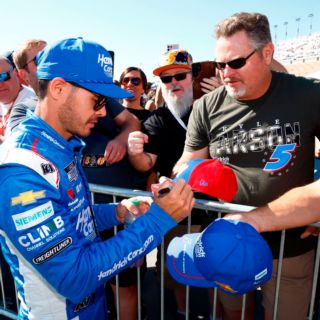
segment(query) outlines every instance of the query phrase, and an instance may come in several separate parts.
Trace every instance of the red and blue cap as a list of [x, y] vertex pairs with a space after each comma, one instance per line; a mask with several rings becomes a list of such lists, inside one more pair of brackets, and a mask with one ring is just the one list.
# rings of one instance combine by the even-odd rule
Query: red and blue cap
[[216, 287], [232, 295], [244, 294], [254, 290], [269, 280], [272, 274], [272, 254], [268, 245], [261, 235], [250, 225], [246, 223], [233, 220], [218, 219], [212, 223], [201, 233], [187, 234], [181, 237], [176, 237], [171, 241], [167, 250], [166, 262], [171, 276], [178, 282], [186, 285], [200, 287]]
[[76, 38], [65, 39], [46, 46], [37, 56], [37, 75], [38, 79], [42, 79], [51, 80], [57, 77], [61, 77], [68, 82], [72, 82], [88, 90], [103, 96], [114, 98], [125, 98], [132, 97], [131, 93], [121, 88], [113, 83], [113, 64], [111, 56], [107, 50], [102, 46], [95, 42], [85, 40], [80, 37]]
[[219, 160], [213, 159], [194, 159], [187, 162], [180, 170], [175, 179], [175, 181], [179, 179], [183, 179], [190, 185], [193, 190], [228, 202], [232, 201], [238, 190], [238, 186], [236, 176], [233, 170], [229, 167], [223, 164]]

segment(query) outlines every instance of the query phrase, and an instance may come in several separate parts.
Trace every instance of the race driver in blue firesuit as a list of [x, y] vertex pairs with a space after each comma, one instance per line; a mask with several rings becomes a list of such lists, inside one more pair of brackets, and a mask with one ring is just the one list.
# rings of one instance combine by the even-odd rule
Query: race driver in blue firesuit
[[153, 203], [140, 198], [140, 205], [148, 205], [148, 210], [125, 230], [105, 242], [98, 237], [98, 232], [123, 222], [128, 209], [137, 214], [137, 209], [129, 199], [117, 204], [92, 205], [88, 185], [81, 166], [81, 154], [84, 144], [79, 137], [88, 136], [99, 118], [106, 115], [106, 97], [119, 98], [128, 97], [129, 93], [114, 85], [112, 77], [113, 67], [109, 52], [99, 44], [79, 38], [61, 40], [48, 46], [37, 56], [39, 87], [39, 100], [34, 113], [29, 112], [27, 119], [22, 122], [16, 132], [1, 145], [0, 156], [0, 191], [1, 195], [0, 216], [0, 236], [3, 252], [11, 268], [18, 290], [20, 302], [19, 319], [107, 319], [107, 308], [103, 285], [117, 273], [131, 265], [158, 245], [165, 233], [190, 213], [194, 200], [192, 190], [182, 179], [175, 183], [166, 181], [158, 188], [173, 187], [167, 195], [160, 196], [156, 190]]

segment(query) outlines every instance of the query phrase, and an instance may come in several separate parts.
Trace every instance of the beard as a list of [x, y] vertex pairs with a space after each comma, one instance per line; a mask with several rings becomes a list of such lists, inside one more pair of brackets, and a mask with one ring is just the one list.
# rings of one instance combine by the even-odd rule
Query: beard
[[232, 87], [225, 84], [225, 87], [228, 94], [233, 98], [238, 99], [246, 95], [246, 90], [247, 92], [245, 85], [241, 85], [239, 89], [236, 89]]
[[93, 116], [85, 121], [80, 115], [75, 99], [75, 91], [77, 88], [72, 91], [68, 97], [67, 97], [65, 102], [61, 105], [57, 112], [58, 112], [58, 117], [62, 130], [69, 135], [72, 136], [86, 137], [90, 135], [92, 129], [87, 126], [95, 121], [97, 117]]
[[185, 89], [183, 96], [179, 97], [179, 99], [171, 94], [169, 93], [173, 90], [172, 88], [168, 90], [163, 88], [162, 93], [163, 97], [170, 111], [171, 111], [175, 114], [180, 118], [181, 118], [187, 114], [191, 107], [193, 102], [193, 97], [192, 88], [188, 89]]

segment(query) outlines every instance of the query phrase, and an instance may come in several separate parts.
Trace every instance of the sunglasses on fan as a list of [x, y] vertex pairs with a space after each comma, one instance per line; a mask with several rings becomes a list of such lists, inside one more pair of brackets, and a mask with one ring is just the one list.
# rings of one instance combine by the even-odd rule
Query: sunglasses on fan
[[160, 80], [164, 83], [166, 84], [172, 82], [173, 77], [176, 81], [181, 81], [186, 79], [188, 73], [189, 74], [192, 72], [183, 72], [185, 73], [180, 73], [173, 75], [164, 76], [160, 77]]
[[13, 69], [14, 68], [12, 68], [11, 67], [9, 71], [0, 73], [0, 82], [5, 82], [11, 79], [11, 75], [10, 74]]
[[141, 83], [141, 79], [137, 77], [125, 77], [124, 79], [123, 77], [122, 84], [128, 85], [126, 84], [129, 84], [129, 82], [133, 84], [135, 86], [139, 86]]
[[227, 65], [231, 68], [234, 69], [239, 69], [245, 66], [247, 61], [257, 50], [256, 49], [250, 53], [247, 57], [243, 57], [239, 58], [226, 62], [215, 62], [216, 66], [219, 70], [223, 70], [225, 69]]

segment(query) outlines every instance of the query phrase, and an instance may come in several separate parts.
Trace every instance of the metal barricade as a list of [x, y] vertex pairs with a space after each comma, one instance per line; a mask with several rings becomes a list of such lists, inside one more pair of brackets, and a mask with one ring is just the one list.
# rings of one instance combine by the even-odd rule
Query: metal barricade
[[[247, 212], [253, 209], [254, 207], [214, 201], [203, 200], [197, 199], [194, 207], [200, 209], [207, 211], [213, 211], [222, 213], [235, 212]], [[90, 184], [90, 188], [92, 196], [92, 200], [94, 200], [94, 194], [98, 193], [112, 196], [115, 203], [118, 197], [125, 197], [125, 198], [137, 196], [153, 196], [150, 192], [119, 188], [112, 187], [93, 184]], [[312, 320], [314, 312], [319, 267], [320, 253], [320, 239], [318, 236], [318, 242], [315, 259], [313, 282], [310, 304], [310, 310], [307, 319]], [[279, 264], [277, 276], [275, 299], [275, 306], [273, 312], [273, 319], [276, 320], [277, 316], [280, 282], [281, 269], [285, 242], [285, 230], [283, 230], [281, 238], [279, 260]], [[9, 319], [16, 319], [17, 314], [7, 308], [5, 300], [5, 289], [3, 285], [2, 273], [0, 268], [0, 281], [2, 297], [2, 306], [0, 306], [0, 315], [2, 315]], [[160, 300], [161, 320], [164, 320], [164, 310], [165, 306], [164, 301], [164, 278], [162, 272], [160, 279]], [[138, 319], [142, 320], [141, 309], [141, 284], [140, 269], [137, 267], [138, 285]], [[190, 288], [187, 286], [186, 293], [186, 320], [189, 320], [190, 294]], [[215, 320], [217, 309], [217, 289], [214, 288], [212, 314]], [[116, 283], [116, 304], [117, 314], [119, 315], [120, 302], [119, 299], [119, 283], [117, 278]], [[246, 296], [243, 294], [242, 311], [241, 320], [245, 319], [245, 312]], [[163, 243], [161, 246], [161, 270], [163, 270], [165, 252], [164, 254]], [[188, 233], [191, 229], [191, 219], [189, 216], [188, 221]], [[311, 225], [320, 228], [320, 222]], [[118, 231], [115, 227], [115, 233]], [[119, 316], [116, 317], [119, 320]]]
[[[247, 212], [255, 208], [254, 207], [229, 203], [196, 199], [195, 208], [201, 209], [207, 211], [213, 211], [221, 213], [240, 212]], [[153, 196], [150, 192], [104, 186], [94, 184], [90, 184], [91, 194], [98, 193], [112, 195], [116, 201], [116, 197]], [[320, 238], [318, 237], [317, 249], [315, 256], [315, 262], [312, 289], [308, 319], [312, 320], [314, 312], [316, 293], [319, 269], [320, 251]], [[274, 300], [275, 301], [273, 313], [273, 320], [277, 319], [278, 304], [280, 285], [280, 279], [285, 241], [285, 230], [283, 230], [281, 236], [280, 248], [279, 259], [278, 257], [279, 264], [277, 273], [276, 288]], [[163, 272], [160, 278], [161, 291], [160, 296], [161, 320], [164, 320], [164, 283]], [[189, 320], [190, 292], [189, 287], [187, 287], [186, 294], [186, 320]], [[213, 306], [212, 311], [213, 319], [215, 319], [217, 310], [217, 290], [215, 287], [213, 298]], [[245, 315], [246, 295], [243, 295], [241, 320], [245, 320]], [[162, 243], [161, 248], [161, 270], [163, 270], [164, 260], [165, 255]], [[188, 232], [190, 232], [191, 222], [191, 218], [189, 215], [188, 220]], [[138, 319], [141, 320], [141, 306], [138, 307]], [[320, 222], [311, 225], [320, 228]], [[119, 302], [117, 299], [117, 313], [119, 314]], [[139, 300], [141, 303], [141, 292], [138, 291]], [[139, 291], [141, 290], [141, 282], [138, 287]], [[119, 320], [119, 316], [116, 319]]]

